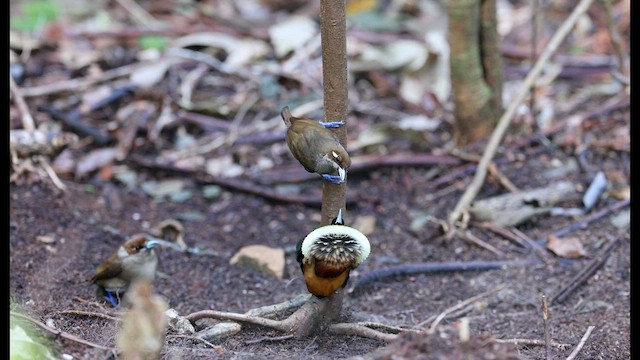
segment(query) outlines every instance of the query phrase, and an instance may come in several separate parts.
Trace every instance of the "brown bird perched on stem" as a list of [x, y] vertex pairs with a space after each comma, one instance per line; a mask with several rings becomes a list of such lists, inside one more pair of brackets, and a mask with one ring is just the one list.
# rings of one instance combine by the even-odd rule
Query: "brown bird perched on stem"
[[356, 229], [344, 225], [341, 209], [337, 217], [328, 225], [317, 228], [299, 241], [296, 248], [297, 252], [297, 260], [300, 264], [308, 291], [319, 298], [330, 296], [338, 290], [345, 287], [349, 279], [350, 271], [360, 265], [368, 256], [370, 252], [370, 244], [366, 236]]
[[306, 171], [319, 174], [326, 180], [335, 184], [339, 184], [343, 183], [346, 177], [346, 171], [351, 164], [351, 160], [347, 152], [337, 137], [329, 128], [335, 128], [344, 125], [343, 121], [327, 122], [318, 122], [310, 119], [302, 118], [298, 118], [291, 115], [288, 107], [284, 107], [281, 112], [281, 115], [287, 128], [286, 139], [287, 145], [294, 156], [302, 165]]
[[106, 298], [112, 305], [117, 306], [121, 297], [128, 288], [131, 282], [136, 279], [146, 279], [150, 281], [154, 279], [158, 262], [158, 258], [152, 248], [158, 244], [158, 239], [146, 234], [142, 233], [131, 236], [124, 244], [119, 247], [118, 251], [98, 266], [95, 275], [91, 278], [91, 282], [97, 285]]

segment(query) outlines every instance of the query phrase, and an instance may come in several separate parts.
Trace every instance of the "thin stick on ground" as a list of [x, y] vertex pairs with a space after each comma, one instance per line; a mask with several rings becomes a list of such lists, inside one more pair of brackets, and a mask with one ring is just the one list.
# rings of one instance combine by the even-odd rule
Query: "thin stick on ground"
[[216, 349], [218, 346], [202, 338], [200, 338], [196, 336], [180, 334], [170, 334], [172, 335], [167, 335], [167, 339], [172, 338], [185, 338], [202, 342], [203, 343], [212, 348]]
[[627, 56], [622, 44], [621, 38], [615, 26], [616, 22], [613, 16], [611, 6], [611, 0], [602, 0], [603, 5], [605, 9], [605, 13], [608, 21], [608, 29], [612, 45], [617, 58], [619, 76], [623, 76], [626, 81], [625, 85], [629, 85], [629, 81], [627, 69]]
[[[513, 339], [495, 339], [496, 342], [501, 343], [515, 344], [516, 346], [520, 345], [535, 346], [546, 346], [547, 344], [546, 340], [532, 339], [525, 339], [515, 338]], [[563, 343], [559, 343], [554, 341], [550, 341], [549, 345], [560, 348], [565, 348], [571, 346], [571, 344]]]
[[24, 99], [23, 93], [15, 81], [12, 75], [10, 73], [10, 87], [11, 93], [18, 108], [21, 114], [21, 117], [23, 128], [28, 131], [35, 131], [35, 125], [34, 120]]
[[[562, 237], [567, 235], [573, 232], [585, 228], [589, 224], [593, 222], [597, 221], [612, 213], [622, 209], [630, 205], [630, 199], [625, 199], [627, 200], [622, 200], [598, 211], [593, 213], [586, 217], [572, 224], [555, 231], [552, 234], [557, 237]], [[543, 238], [536, 240], [536, 244], [543, 245], [546, 243], [548, 236], [543, 237]]]
[[[505, 174], [500, 171], [495, 162], [490, 162], [488, 168], [488, 172], [493, 176], [497, 178], [502, 186], [507, 190], [512, 193], [516, 193], [520, 191], [509, 179]], [[481, 157], [474, 154], [469, 154], [462, 151], [456, 148], [451, 150], [452, 154], [464, 160], [470, 161], [478, 163], [481, 159]]]
[[[504, 284], [502, 284], [486, 292], [477, 295], [463, 301], [447, 309], [438, 315], [431, 325], [427, 331], [428, 334], [433, 334], [439, 324], [445, 317], [451, 313], [460, 309], [478, 300], [488, 296], [501, 290], [507, 286]], [[425, 323], [423, 322], [416, 326], [421, 326]]]
[[547, 360], [551, 359], [551, 347], [550, 349], [551, 343], [551, 338], [549, 326], [549, 321], [548, 323], [549, 318], [548, 301], [546, 296], [542, 294], [541, 300], [542, 306], [543, 324], [544, 330], [545, 350], [546, 358]]
[[265, 342], [270, 342], [281, 341], [290, 339], [294, 337], [294, 335], [290, 334], [286, 334], [288, 335], [284, 335], [272, 337], [263, 337], [255, 339], [244, 341], [245, 345], [251, 345], [260, 343]]
[[141, 6], [132, 0], [117, 0], [115, 1], [124, 8], [141, 24], [149, 29], [159, 29], [164, 27], [162, 23], [157, 20], [151, 15]]
[[481, 239], [476, 236], [469, 230], [459, 233], [461, 237], [465, 240], [469, 241], [489, 251], [500, 257], [504, 257], [506, 255], [501, 251], [490, 244]]
[[71, 310], [63, 310], [55, 312], [55, 314], [71, 315], [75, 315], [91, 317], [97, 317], [109, 320], [116, 321], [122, 321], [122, 319], [108, 315], [103, 313], [91, 312], [87, 311], [77, 310], [69, 309]]
[[64, 80], [49, 84], [21, 89], [23, 97], [34, 97], [54, 94], [55, 93], [66, 91], [75, 91], [79, 92], [84, 89], [90, 86], [104, 81], [108, 81], [117, 78], [130, 75], [136, 71], [146, 66], [146, 64], [135, 63], [106, 71], [96, 77], [85, 77], [76, 79]]
[[568, 356], [566, 360], [573, 360], [584, 346], [587, 340], [595, 328], [595, 326], [589, 326], [579, 343], [569, 356]]
[[455, 232], [456, 226], [463, 214], [480, 191], [486, 177], [488, 167], [495, 154], [500, 143], [518, 107], [524, 99], [545, 65], [558, 48], [560, 44], [568, 34], [582, 14], [589, 8], [594, 0], [581, 0], [572, 13], [558, 29], [547, 45], [534, 66], [525, 79], [518, 93], [517, 93], [509, 107], [502, 116], [490, 138], [484, 153], [479, 163], [474, 177], [471, 183], [452, 211], [449, 217], [449, 231], [452, 236]]
[[94, 343], [63, 331], [55, 329], [41, 322], [26, 315], [21, 314], [16, 312], [10, 311], [11, 316], [15, 316], [29, 321], [45, 330], [50, 332], [57, 336], [59, 336], [68, 340], [92, 347], [113, 352], [115, 351], [115, 349]]

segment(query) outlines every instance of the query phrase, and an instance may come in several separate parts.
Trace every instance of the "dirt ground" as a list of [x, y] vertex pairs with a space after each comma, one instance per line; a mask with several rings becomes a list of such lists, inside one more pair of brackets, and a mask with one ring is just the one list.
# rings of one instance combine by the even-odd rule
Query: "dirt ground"
[[[27, 314], [44, 322], [50, 320], [61, 330], [97, 344], [113, 347], [118, 323], [104, 318], [61, 313], [70, 309], [117, 315], [116, 311], [95, 296], [95, 288], [87, 281], [98, 264], [121, 244], [123, 234], [138, 232], [166, 218], [190, 219], [189, 214], [202, 213], [204, 218], [184, 222], [186, 243], [214, 250], [219, 256], [183, 254], [165, 248], [159, 251], [161, 275], [153, 285], [182, 316], [205, 308], [242, 313], [256, 307], [281, 302], [306, 291], [294, 255], [287, 256], [286, 273], [282, 281], [250, 268], [229, 265], [229, 258], [243, 245], [260, 244], [287, 249], [318, 224], [318, 207], [275, 202], [253, 195], [226, 190], [215, 200], [203, 198], [201, 184], [189, 182], [194, 195], [183, 203], [157, 202], [138, 189], [129, 190], [119, 184], [105, 183], [93, 187], [67, 180], [68, 191], [64, 195], [47, 182], [11, 186], [10, 251], [10, 295]], [[371, 319], [397, 326], [427, 328], [426, 320], [467, 299], [504, 284], [503, 290], [472, 303], [464, 312], [442, 320], [444, 329], [462, 316], [468, 317], [471, 335], [488, 339], [544, 339], [541, 296], [551, 297], [621, 232], [623, 238], [600, 270], [562, 303], [549, 306], [549, 328], [553, 342], [567, 345], [551, 347], [551, 359], [568, 357], [590, 325], [595, 328], [577, 358], [586, 359], [630, 359], [630, 259], [629, 232], [613, 226], [609, 215], [572, 233], [584, 246], [588, 255], [575, 261], [551, 256], [549, 264], [499, 270], [402, 276], [373, 283], [345, 297], [343, 315]], [[347, 208], [346, 222], [363, 215], [374, 215], [376, 227], [370, 236], [372, 256], [352, 274], [351, 287], [364, 273], [391, 265], [422, 262], [442, 262], [498, 259], [496, 255], [464, 240], [434, 241], [439, 227], [427, 225], [418, 233], [409, 232], [411, 210], [423, 209], [440, 218], [454, 205], [458, 196], [446, 195], [429, 202], [427, 195], [433, 192], [427, 179], [428, 168], [382, 168], [366, 174], [351, 174], [347, 189], [358, 200]], [[255, 338], [280, 335], [272, 331], [248, 325], [239, 333], [218, 342], [217, 350], [191, 339], [168, 336], [162, 358], [280, 359], [285, 358], [327, 359], [343, 358], [375, 352], [386, 344], [363, 338], [318, 335], [308, 339], [245, 343]], [[413, 335], [395, 343], [397, 358], [458, 358], [453, 350], [460, 346], [455, 337]], [[501, 167], [505, 175], [521, 188], [544, 185], [543, 171], [549, 168], [549, 157], [566, 158], [563, 153], [548, 148], [542, 154]], [[554, 231], [577, 221], [563, 217], [541, 217], [519, 227], [532, 239], [543, 239]], [[534, 254], [499, 236], [476, 228], [475, 233], [506, 254], [502, 259], [536, 259]], [[56, 348], [79, 359], [106, 358], [110, 352], [56, 338]], [[630, 163], [619, 153], [594, 156], [602, 168], [628, 175]], [[528, 343], [506, 348], [522, 358], [544, 358], [545, 346]], [[498, 182], [489, 177], [483, 195], [501, 191]], [[578, 172], [565, 175], [577, 184], [587, 184], [585, 175]], [[618, 201], [610, 198], [600, 200], [594, 212]], [[139, 175], [148, 178], [159, 178], [168, 175], [146, 170]], [[579, 198], [568, 207], [580, 207]]]

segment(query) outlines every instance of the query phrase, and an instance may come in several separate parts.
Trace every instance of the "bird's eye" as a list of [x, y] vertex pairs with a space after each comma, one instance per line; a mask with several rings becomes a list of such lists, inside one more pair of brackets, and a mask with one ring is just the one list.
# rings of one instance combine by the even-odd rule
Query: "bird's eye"
[[138, 245], [134, 247], [134, 250], [139, 251], [140, 251], [145, 247], [143, 246]]
[[340, 162], [341, 160], [341, 158], [339, 154], [335, 152], [332, 152], [332, 154], [337, 161]]

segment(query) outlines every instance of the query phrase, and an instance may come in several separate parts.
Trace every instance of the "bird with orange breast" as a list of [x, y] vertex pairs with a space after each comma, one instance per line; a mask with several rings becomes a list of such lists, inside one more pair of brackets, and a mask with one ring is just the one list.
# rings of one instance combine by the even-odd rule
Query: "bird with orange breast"
[[319, 298], [328, 297], [346, 286], [349, 279], [350, 272], [361, 264], [368, 256], [370, 252], [370, 244], [366, 236], [356, 229], [345, 225], [342, 218], [342, 213], [340, 209], [338, 215], [330, 224], [315, 229], [304, 238], [299, 241], [296, 247], [298, 261], [300, 265], [308, 291]]

